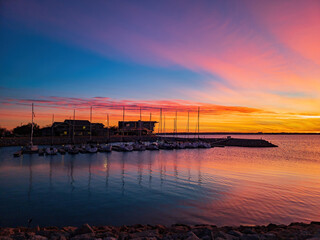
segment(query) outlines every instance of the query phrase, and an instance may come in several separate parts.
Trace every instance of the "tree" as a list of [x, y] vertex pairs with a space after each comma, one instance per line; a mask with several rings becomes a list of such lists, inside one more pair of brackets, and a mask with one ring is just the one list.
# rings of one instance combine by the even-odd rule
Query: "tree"
[[0, 127], [0, 137], [5, 137], [10, 136], [11, 132], [10, 134], [10, 131], [5, 128]]
[[[13, 134], [16, 136], [30, 136], [31, 132], [32, 124], [30, 123], [27, 124], [15, 127], [13, 130]], [[40, 136], [40, 129], [39, 125], [38, 125], [34, 123], [33, 134], [35, 136]]]

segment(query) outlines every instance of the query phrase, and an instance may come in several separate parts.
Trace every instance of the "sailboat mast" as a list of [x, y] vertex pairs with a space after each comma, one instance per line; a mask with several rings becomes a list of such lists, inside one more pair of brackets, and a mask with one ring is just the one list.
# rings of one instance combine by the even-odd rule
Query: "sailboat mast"
[[161, 133], [162, 131], [162, 108], [160, 108], [160, 118], [159, 122], [158, 133]]
[[189, 136], [189, 111], [188, 109], [188, 115], [187, 124], [187, 128], [188, 138]]
[[109, 130], [110, 132], [109, 125], [109, 114], [107, 114], [107, 125], [108, 133], [107, 131], [108, 137], [109, 140], [110, 136]]
[[141, 120], [141, 106], [140, 109], [140, 115], [139, 128], [139, 137], [141, 137], [141, 126], [142, 128], [141, 122], [142, 118]]
[[90, 108], [90, 142], [92, 139], [92, 105]]
[[75, 143], [74, 138], [75, 140], [75, 110], [74, 108], [73, 121], [73, 132], [72, 139], [73, 143]]
[[199, 136], [200, 128], [199, 130], [200, 122], [200, 107], [198, 107], [198, 138], [199, 140]]
[[149, 126], [150, 134], [151, 132], [151, 125], [152, 113], [150, 111], [150, 115]]
[[34, 105], [32, 102], [32, 119], [31, 134], [31, 143], [30, 141], [32, 147], [33, 145], [33, 135], [34, 121]]
[[176, 115], [175, 128], [175, 133], [177, 136], [177, 109], [176, 111]]
[[53, 130], [54, 118], [54, 113], [52, 116], [52, 123], [51, 132], [52, 130], [51, 135], [52, 135], [51, 138], [51, 145], [53, 145], [54, 129]]
[[164, 125], [163, 130], [165, 136], [166, 134], [165, 125], [165, 121], [166, 119], [164, 114]]
[[124, 130], [125, 122], [124, 124], [125, 118], [125, 106], [123, 106], [123, 119], [122, 132], [123, 137], [124, 135]]

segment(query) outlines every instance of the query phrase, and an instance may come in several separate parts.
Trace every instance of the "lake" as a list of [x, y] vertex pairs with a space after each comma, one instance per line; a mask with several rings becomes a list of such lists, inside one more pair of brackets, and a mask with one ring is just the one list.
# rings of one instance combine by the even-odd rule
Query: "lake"
[[[32, 226], [38, 225], [77, 226], [83, 223], [98, 225], [162, 224], [167, 225], [175, 223], [197, 224], [206, 223], [218, 225], [250, 225], [274, 223], [279, 224], [286, 224], [297, 221], [320, 221], [320, 135], [264, 135], [263, 138], [279, 146], [278, 148], [248, 148], [232, 147], [205, 149], [168, 150], [135, 152], [120, 152], [89, 154], [44, 156], [26, 155], [15, 159], [12, 154], [20, 147], [4, 147], [0, 149], [0, 226], [27, 226], [28, 219], [32, 219]], [[260, 138], [261, 136], [247, 135], [234, 137], [249, 138]]]

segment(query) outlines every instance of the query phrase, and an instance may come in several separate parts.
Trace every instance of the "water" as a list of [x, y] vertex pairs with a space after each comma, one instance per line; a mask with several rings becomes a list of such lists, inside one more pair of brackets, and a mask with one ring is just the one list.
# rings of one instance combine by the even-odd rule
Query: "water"
[[[141, 223], [158, 224], [186, 223], [191, 224], [209, 223], [220, 226], [225, 225], [281, 223], [286, 224], [295, 221], [302, 221], [306, 222], [320, 220], [320, 136], [291, 135], [268, 136], [262, 137], [279, 146], [278, 148], [243, 148], [233, 147], [206, 149], [167, 150], [123, 153], [117, 152], [107, 153], [47, 156], [25, 155], [20, 158], [13, 158], [12, 154], [19, 148], [15, 147], [0, 148], [0, 226], [8, 226], [27, 225], [28, 219], [33, 218], [32, 225], [79, 225], [83, 223], [98, 225], [117, 225]], [[252, 135], [240, 137], [260, 138]]]

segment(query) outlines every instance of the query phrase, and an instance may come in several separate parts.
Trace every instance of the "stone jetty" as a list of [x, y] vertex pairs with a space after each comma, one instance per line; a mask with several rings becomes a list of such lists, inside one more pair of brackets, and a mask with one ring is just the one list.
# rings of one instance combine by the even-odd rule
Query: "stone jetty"
[[89, 240], [93, 239], [106, 240], [114, 240], [119, 239], [124, 240], [128, 239], [141, 240], [156, 240], [160, 239], [171, 240], [200, 240], [198, 239], [209, 240], [213, 239], [220, 240], [226, 239], [229, 240], [257, 240], [280, 239], [306, 239], [313, 240], [320, 239], [320, 222], [312, 222], [308, 224], [304, 223], [292, 223], [288, 225], [281, 225], [271, 224], [264, 226], [230, 226], [218, 227], [214, 225], [195, 225], [175, 224], [170, 226], [156, 225], [144, 225], [138, 224], [130, 226], [92, 226], [85, 224], [79, 227], [38, 227], [30, 228], [24, 227], [8, 228], [0, 227], [0, 240], [24, 239], [41, 240], [53, 239], [51, 240], [65, 240], [69, 239], [76, 240]]
[[[213, 146], [226, 146], [249, 147], [277, 147], [277, 146], [265, 140], [261, 139], [229, 138], [231, 137], [221, 138], [194, 138], [164, 137], [153, 135], [148, 136], [144, 136], [140, 137], [136, 136], [113, 136], [109, 138], [105, 137], [92, 137], [91, 142], [96, 143], [103, 143], [126, 142], [130, 142], [141, 141], [152, 142], [160, 140], [174, 141], [185, 142], [185, 141], [192, 142], [202, 140], [200, 141], [209, 142]], [[53, 145], [60, 145], [73, 144], [73, 140], [68, 137], [54, 137], [53, 139], [50, 137], [35, 137], [33, 141], [34, 145], [51, 145], [53, 140]], [[13, 138], [0, 138], [0, 147], [9, 146], [25, 146], [30, 143], [30, 138], [25, 137]], [[87, 137], [76, 137], [74, 144], [84, 144], [89, 142], [91, 140]]]

